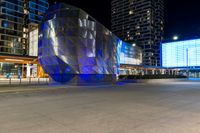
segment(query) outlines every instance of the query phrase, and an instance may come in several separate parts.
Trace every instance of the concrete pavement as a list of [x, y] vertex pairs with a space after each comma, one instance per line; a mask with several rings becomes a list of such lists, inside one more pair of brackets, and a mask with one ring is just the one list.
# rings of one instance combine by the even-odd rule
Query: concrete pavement
[[152, 84], [121, 84], [110, 86], [101, 86], [97, 87], [93, 86], [87, 87], [71, 87], [67, 86], [57, 89], [58, 86], [54, 86], [55, 90], [18, 93], [6, 93], [0, 94], [0, 133], [200, 133], [200, 82], [189, 82], [168, 82]]

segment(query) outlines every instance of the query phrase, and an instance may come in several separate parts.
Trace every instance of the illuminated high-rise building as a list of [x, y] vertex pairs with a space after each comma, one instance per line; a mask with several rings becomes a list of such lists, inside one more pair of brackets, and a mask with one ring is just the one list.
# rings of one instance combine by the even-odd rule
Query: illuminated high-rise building
[[0, 3], [0, 76], [3, 76], [8, 74], [13, 75], [23, 76], [22, 71], [28, 67], [22, 69], [22, 66], [29, 66], [26, 64], [32, 64], [32, 63], [37, 57], [38, 34], [38, 25], [42, 20], [43, 16], [45, 12], [48, 8], [49, 7], [48, 0], [1, 0]]
[[143, 52], [143, 65], [154, 66], [160, 66], [160, 45], [163, 37], [164, 9], [164, 0], [112, 0], [112, 31], [119, 37], [125, 41], [136, 44], [142, 48]]

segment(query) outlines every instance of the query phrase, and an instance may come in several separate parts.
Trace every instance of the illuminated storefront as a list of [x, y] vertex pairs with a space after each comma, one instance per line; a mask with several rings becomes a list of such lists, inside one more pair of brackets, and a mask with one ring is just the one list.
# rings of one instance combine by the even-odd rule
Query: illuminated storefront
[[173, 68], [177, 70], [179, 70], [179, 72], [190, 77], [200, 77], [200, 39], [192, 39], [194, 40], [177, 41], [175, 42], [163, 43], [161, 48], [162, 50], [162, 66], [165, 68], [169, 68], [169, 69]]
[[180, 41], [176, 42], [164, 43], [162, 45], [162, 66], [165, 67], [169, 68], [174, 67], [194, 67], [200, 67], [200, 39], [198, 39], [194, 40]]
[[38, 77], [45, 77], [48, 76], [44, 73], [42, 68], [38, 62], [37, 57], [33, 57], [15, 56], [9, 56], [1, 55], [0, 58], [0, 78], [24, 78], [33, 77], [31, 78]]

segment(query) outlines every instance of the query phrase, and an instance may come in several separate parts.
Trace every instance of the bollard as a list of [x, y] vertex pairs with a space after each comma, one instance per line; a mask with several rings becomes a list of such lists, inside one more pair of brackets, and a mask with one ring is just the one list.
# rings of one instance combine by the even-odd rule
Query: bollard
[[11, 85], [11, 78], [9, 78], [9, 85]]
[[31, 77], [29, 77], [29, 84], [31, 84]]
[[21, 77], [20, 79], [20, 86], [21, 84]]

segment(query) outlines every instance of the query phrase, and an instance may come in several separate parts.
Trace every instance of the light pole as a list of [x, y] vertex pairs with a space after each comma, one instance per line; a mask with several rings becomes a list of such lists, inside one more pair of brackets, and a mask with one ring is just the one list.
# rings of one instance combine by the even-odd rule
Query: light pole
[[187, 76], [189, 79], [189, 52], [188, 48], [186, 49], [187, 55]]

